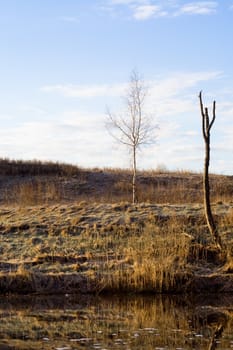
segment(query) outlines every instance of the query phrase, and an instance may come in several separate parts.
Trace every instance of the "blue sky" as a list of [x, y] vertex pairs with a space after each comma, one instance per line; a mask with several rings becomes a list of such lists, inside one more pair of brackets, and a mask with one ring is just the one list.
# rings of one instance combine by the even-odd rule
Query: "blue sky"
[[201, 172], [203, 165], [203, 145], [198, 97], [198, 93], [202, 89], [205, 104], [211, 109], [213, 99], [217, 104], [217, 115], [211, 136], [212, 153], [211, 171], [223, 174], [233, 174], [233, 0], [203, 1], [163, 0], [0, 0], [0, 97], [0, 157], [19, 159], [35, 159], [68, 162], [85, 167], [130, 167], [130, 157], [127, 151], [113, 140], [105, 128], [107, 106], [115, 113], [121, 113], [124, 107], [122, 99], [133, 68], [141, 74], [148, 89], [145, 112], [153, 117], [154, 122], [159, 125], [157, 143], [141, 150], [138, 161], [139, 168], [154, 169], [161, 166], [170, 169], [188, 169]]

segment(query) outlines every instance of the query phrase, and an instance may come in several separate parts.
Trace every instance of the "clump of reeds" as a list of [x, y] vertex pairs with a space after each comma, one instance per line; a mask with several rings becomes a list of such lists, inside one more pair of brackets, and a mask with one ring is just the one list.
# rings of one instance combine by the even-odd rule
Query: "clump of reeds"
[[29, 179], [26, 181], [19, 182], [13, 185], [9, 189], [5, 189], [4, 196], [4, 201], [11, 205], [13, 203], [22, 206], [26, 206], [44, 204], [48, 204], [52, 202], [59, 202], [63, 197], [63, 189], [62, 184], [56, 181], [52, 181], [49, 179], [37, 178]]
[[190, 238], [182, 232], [183, 229], [175, 224], [166, 222], [164, 225], [157, 225], [148, 223], [145, 227], [141, 227], [137, 235], [131, 235], [124, 242], [124, 246], [118, 248], [118, 256], [120, 257], [116, 263], [111, 265], [109, 270], [101, 271], [100, 274], [102, 278], [100, 288], [101, 291], [118, 291], [141, 292], [178, 292], [185, 291], [185, 286], [190, 278], [191, 274], [187, 268], [187, 258], [189, 250]]

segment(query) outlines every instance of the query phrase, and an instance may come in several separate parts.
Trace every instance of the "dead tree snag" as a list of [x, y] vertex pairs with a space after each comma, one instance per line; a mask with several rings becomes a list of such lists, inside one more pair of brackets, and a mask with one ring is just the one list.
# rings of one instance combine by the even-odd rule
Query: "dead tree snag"
[[200, 107], [202, 119], [202, 130], [205, 146], [205, 155], [204, 166], [203, 181], [204, 203], [204, 207], [207, 224], [209, 231], [213, 238], [215, 243], [218, 248], [222, 249], [222, 244], [220, 236], [215, 222], [212, 213], [210, 199], [210, 193], [209, 174], [210, 152], [210, 131], [214, 123], [216, 116], [216, 101], [213, 101], [212, 116], [211, 120], [210, 120], [208, 108], [203, 106], [202, 96], [202, 92], [200, 91], [199, 95]]

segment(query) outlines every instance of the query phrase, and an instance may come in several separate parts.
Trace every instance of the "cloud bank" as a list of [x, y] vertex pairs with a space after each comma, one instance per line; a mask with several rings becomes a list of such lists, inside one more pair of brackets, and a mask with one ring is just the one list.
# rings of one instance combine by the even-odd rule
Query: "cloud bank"
[[137, 21], [143, 21], [155, 18], [166, 17], [174, 17], [188, 15], [209, 15], [213, 14], [217, 12], [218, 5], [218, 1], [207, 1], [187, 2], [182, 4], [181, 1], [176, 0], [172, 1], [165, 1], [143, 0], [110, 0], [105, 3], [105, 8], [111, 9], [111, 11], [115, 11], [117, 13], [120, 7], [128, 10], [130, 18], [131, 18]]
[[[41, 92], [47, 95], [51, 94], [61, 96], [66, 100], [68, 105], [71, 98], [73, 103], [77, 99], [79, 105], [86, 104], [87, 108], [84, 113], [80, 110], [66, 111], [62, 114], [58, 114], [52, 121], [40, 123], [27, 123], [14, 131], [13, 136], [7, 147], [14, 141], [14, 149], [21, 150], [30, 158], [50, 159], [55, 160], [58, 154], [61, 159], [87, 167], [104, 166], [117, 167], [130, 167], [128, 154], [124, 148], [114, 142], [105, 127], [106, 119], [105, 104], [117, 100], [124, 96], [128, 83], [124, 82], [120, 84], [82, 85], [68, 84], [48, 85], [41, 88]], [[146, 114], [150, 115], [159, 126], [157, 144], [144, 149], [139, 155], [139, 167], [146, 168], [155, 168], [160, 164], [165, 164], [168, 168], [191, 169], [198, 171], [202, 169], [202, 149], [203, 143], [200, 126], [200, 114], [198, 100], [198, 94], [201, 86], [222, 78], [222, 73], [218, 71], [204, 72], [178, 72], [171, 74], [167, 77], [156, 77], [151, 80], [145, 81], [145, 85], [149, 85], [145, 108]], [[221, 113], [219, 108], [218, 112], [228, 118], [230, 114], [226, 113], [233, 108], [233, 104], [226, 104]], [[87, 110], [91, 100], [91, 105], [102, 106], [102, 110]], [[112, 112], [117, 114], [122, 112], [122, 108], [118, 104], [114, 106]], [[227, 143], [232, 150], [233, 145], [229, 143], [229, 136], [223, 133]], [[7, 136], [1, 135], [2, 142], [7, 142]], [[34, 141], [35, 146], [32, 150], [29, 144]], [[33, 138], [27, 141], [26, 134]], [[104, 99], [104, 103], [100, 103], [100, 98]], [[220, 140], [215, 146], [221, 145]], [[216, 167], [215, 171], [220, 171]]]

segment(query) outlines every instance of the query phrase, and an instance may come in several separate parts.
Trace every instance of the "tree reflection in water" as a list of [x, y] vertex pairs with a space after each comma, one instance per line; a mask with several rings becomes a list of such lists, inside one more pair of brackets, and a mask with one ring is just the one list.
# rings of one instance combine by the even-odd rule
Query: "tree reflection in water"
[[60, 348], [73, 349], [108, 349], [138, 350], [145, 349], [149, 350], [162, 349], [217, 349], [220, 343], [222, 349], [230, 348], [233, 343], [233, 300], [221, 298], [217, 303], [216, 295], [212, 303], [210, 297], [206, 300], [194, 300], [188, 297], [148, 296], [129, 296], [122, 295], [118, 296], [87, 297], [81, 296], [66, 296], [20, 297], [2, 298], [0, 302], [0, 349], [56, 349]]
[[192, 327], [199, 333], [204, 335], [211, 339], [207, 350], [215, 350], [221, 342], [220, 341], [223, 335], [224, 329], [226, 329], [229, 321], [230, 317], [227, 310], [223, 311], [219, 310], [215, 307], [206, 306], [208, 307], [201, 306], [203, 307], [197, 307], [194, 315], [192, 323]]

